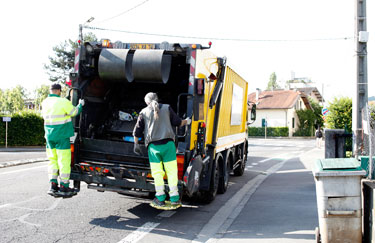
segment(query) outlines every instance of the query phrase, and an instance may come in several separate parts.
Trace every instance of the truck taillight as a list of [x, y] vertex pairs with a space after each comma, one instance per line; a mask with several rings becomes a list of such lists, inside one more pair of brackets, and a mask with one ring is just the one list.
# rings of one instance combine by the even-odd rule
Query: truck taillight
[[71, 153], [71, 168], [73, 168], [74, 162], [74, 144], [72, 144], [70, 145]]
[[196, 94], [199, 95], [203, 95], [204, 93], [204, 79], [197, 79], [196, 84], [197, 85], [196, 88]]
[[111, 43], [109, 39], [103, 39], [102, 42], [102, 47], [108, 47], [106, 48], [111, 47]]
[[177, 157], [176, 155], [177, 159], [178, 175], [178, 179], [181, 180], [182, 180], [183, 176], [184, 164], [184, 155], [177, 155]]

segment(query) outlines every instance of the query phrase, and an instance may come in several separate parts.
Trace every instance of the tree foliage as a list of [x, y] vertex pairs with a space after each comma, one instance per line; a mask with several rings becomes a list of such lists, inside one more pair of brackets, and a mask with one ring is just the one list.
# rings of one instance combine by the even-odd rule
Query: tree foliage
[[49, 93], [49, 86], [47, 85], [41, 85], [39, 88], [35, 89], [34, 94], [35, 100], [35, 104], [36, 106], [40, 106], [44, 99], [47, 98], [47, 97]]
[[0, 93], [0, 102], [1, 106], [0, 110], [5, 113], [12, 113], [23, 110], [25, 105], [24, 100], [26, 96], [26, 89], [19, 85], [18, 84], [15, 88], [11, 89], [7, 89], [5, 90]]
[[265, 90], [269, 90], [280, 89], [280, 87], [278, 83], [277, 82], [277, 77], [275, 72], [273, 72], [270, 76], [270, 77], [269, 81], [267, 85], [267, 89]]
[[352, 129], [352, 102], [351, 98], [345, 97], [341, 97], [339, 98], [335, 97], [333, 101], [329, 103], [328, 109], [329, 113], [328, 113], [326, 121], [328, 126], [328, 128], [335, 129], [345, 129], [345, 128], [349, 131], [353, 130]]
[[[49, 76], [49, 80], [53, 82], [58, 82], [64, 84], [66, 83], [66, 80], [69, 75], [69, 73], [73, 71], [75, 55], [75, 51], [78, 46], [78, 42], [69, 39], [53, 47], [54, 56], [49, 56], [49, 64], [45, 64], [44, 67], [46, 71]], [[91, 41], [97, 41], [97, 37], [91, 32], [84, 35], [84, 42]]]
[[309, 101], [311, 105], [315, 118], [314, 116], [315, 122], [314, 120], [315, 126], [315, 128], [319, 127], [323, 127], [324, 125], [324, 121], [322, 117], [322, 110], [323, 106], [322, 106], [317, 102], [309, 97]]
[[316, 120], [316, 116], [313, 110], [307, 109], [303, 109], [305, 110], [297, 110], [296, 112], [298, 117], [299, 123], [298, 128], [295, 134], [293, 135], [300, 136], [313, 136], [314, 124]]

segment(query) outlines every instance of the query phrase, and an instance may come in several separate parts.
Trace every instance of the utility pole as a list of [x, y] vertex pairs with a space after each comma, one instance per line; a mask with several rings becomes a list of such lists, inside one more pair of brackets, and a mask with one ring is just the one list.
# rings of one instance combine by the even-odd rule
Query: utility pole
[[353, 142], [353, 153], [355, 157], [361, 154], [362, 140], [362, 111], [368, 101], [368, 88], [367, 65], [367, 46], [368, 36], [366, 20], [366, 0], [355, 0], [355, 46], [356, 68], [356, 81], [355, 92], [353, 101], [352, 106], [352, 120]]

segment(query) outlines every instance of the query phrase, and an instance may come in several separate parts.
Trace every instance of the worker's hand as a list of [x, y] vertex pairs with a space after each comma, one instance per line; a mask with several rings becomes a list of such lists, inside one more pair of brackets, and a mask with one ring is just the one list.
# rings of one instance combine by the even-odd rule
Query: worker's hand
[[80, 105], [84, 106], [85, 104], [85, 100], [84, 99], [80, 99], [79, 101], [79, 105]]
[[133, 150], [135, 154], [140, 155], [141, 155], [141, 151], [140, 146], [139, 144], [134, 143], [134, 149]]
[[191, 118], [187, 118], [186, 120], [185, 118], [186, 124], [186, 125], [190, 125], [191, 123]]

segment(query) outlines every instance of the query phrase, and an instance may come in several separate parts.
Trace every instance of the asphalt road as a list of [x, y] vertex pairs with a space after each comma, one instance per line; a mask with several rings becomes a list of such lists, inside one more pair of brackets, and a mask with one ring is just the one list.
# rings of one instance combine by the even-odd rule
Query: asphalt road
[[150, 200], [146, 199], [133, 198], [110, 192], [103, 193], [88, 189], [82, 184], [80, 194], [70, 199], [56, 199], [46, 194], [48, 189], [47, 162], [0, 168], [0, 236], [0, 242], [155, 242], [289, 242], [314, 242], [314, 230], [318, 223], [316, 204], [314, 179], [310, 170], [316, 159], [323, 157], [323, 150], [314, 148], [314, 140], [296, 139], [250, 139], [249, 150], [249, 158], [245, 174], [240, 177], [231, 177], [229, 187], [226, 193], [218, 196], [211, 204], [203, 205], [193, 201], [183, 201], [184, 206], [176, 211], [159, 211], [149, 206]]

